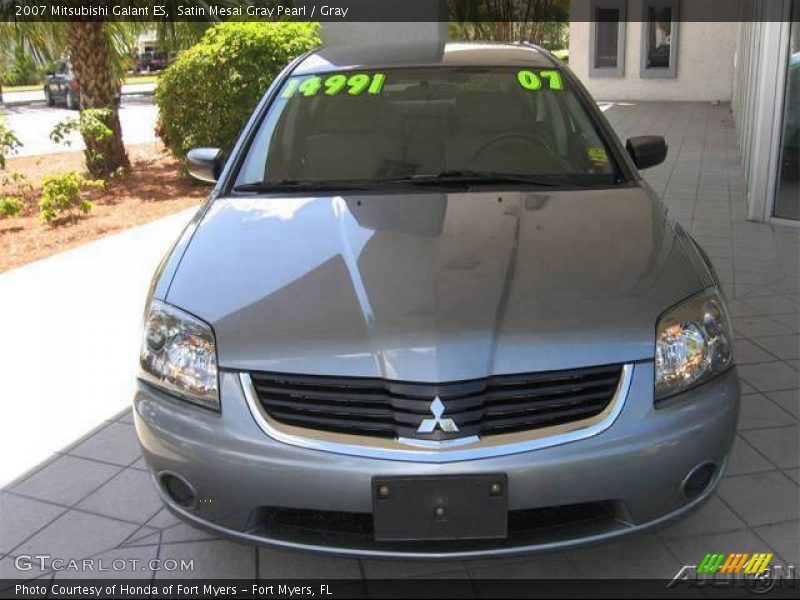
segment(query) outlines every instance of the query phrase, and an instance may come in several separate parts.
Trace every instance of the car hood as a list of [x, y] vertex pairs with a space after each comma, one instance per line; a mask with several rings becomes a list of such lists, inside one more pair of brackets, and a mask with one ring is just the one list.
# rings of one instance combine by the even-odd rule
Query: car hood
[[647, 188], [627, 187], [593, 191], [385, 194], [311, 197], [240, 197], [216, 199], [197, 228], [170, 285], [166, 300], [205, 320], [214, 328], [221, 368], [316, 374], [365, 376], [424, 382], [463, 380], [497, 374], [561, 369], [653, 358], [656, 319], [666, 309], [712, 283], [690, 239], [666, 221], [663, 208]]

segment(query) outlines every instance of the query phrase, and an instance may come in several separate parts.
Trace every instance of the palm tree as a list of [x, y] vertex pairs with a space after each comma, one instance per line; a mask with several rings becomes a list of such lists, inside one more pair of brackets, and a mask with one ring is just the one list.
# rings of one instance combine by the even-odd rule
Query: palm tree
[[[43, 27], [27, 24], [15, 25], [3, 20], [0, 24], [0, 75], [15, 62], [19, 53], [30, 56], [37, 64], [49, 64], [64, 53], [65, 43], [53, 28]], [[3, 14], [5, 0], [0, 0], [0, 14]], [[2, 102], [2, 83], [0, 79], [0, 102]]]
[[[39, 22], [15, 21], [16, 6], [42, 4], [37, 0], [0, 0], [0, 44], [20, 43], [22, 39], [31, 48], [41, 52], [54, 40], [66, 40], [74, 71], [81, 90], [80, 109], [107, 109], [106, 125], [112, 132], [112, 136], [96, 137], [89, 132], [82, 132], [86, 149], [87, 170], [94, 177], [104, 177], [130, 165], [123, 141], [117, 106], [114, 101], [121, 88], [125, 62], [131, 51], [131, 42], [143, 29], [156, 29], [160, 39], [169, 41], [174, 49], [178, 49], [184, 41], [190, 43], [196, 40], [198, 33], [211, 24], [211, 16], [206, 23], [144, 22], [89, 21], [63, 22]], [[159, 0], [152, 3], [166, 6], [168, 14], [177, 14], [177, 4], [187, 5], [179, 0]], [[222, 0], [222, 3], [233, 5], [243, 3], [247, 0]], [[208, 7], [208, 2], [197, 0], [194, 5]]]
[[114, 99], [121, 88], [119, 75], [115, 74], [112, 62], [112, 48], [105, 23], [95, 21], [67, 22], [66, 37], [75, 74], [80, 86], [80, 109], [95, 108], [110, 108], [106, 122], [113, 135], [96, 139], [92, 134], [84, 134], [88, 171], [94, 177], [102, 177], [110, 174], [121, 168], [129, 168], [129, 160], [124, 146], [118, 112]]
[[451, 36], [460, 39], [507, 41], [528, 41], [541, 44], [545, 36], [554, 23], [567, 22], [569, 14], [569, 0], [449, 0], [448, 5], [451, 23]]

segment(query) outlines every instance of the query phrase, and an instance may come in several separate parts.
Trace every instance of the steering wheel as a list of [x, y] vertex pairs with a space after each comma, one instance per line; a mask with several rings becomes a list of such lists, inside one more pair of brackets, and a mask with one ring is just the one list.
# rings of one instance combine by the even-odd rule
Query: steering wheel
[[484, 142], [473, 155], [470, 162], [473, 163], [482, 155], [494, 146], [511, 141], [518, 140], [535, 147], [539, 150], [545, 150], [549, 159], [557, 161], [561, 167], [569, 166], [567, 162], [555, 151], [548, 140], [523, 133], [510, 132], [496, 135]]
[[484, 142], [473, 155], [472, 160], [476, 160], [480, 155], [484, 153], [490, 148], [498, 144], [514, 140], [520, 140], [524, 142], [529, 143], [547, 151], [553, 153], [553, 150], [549, 143], [542, 139], [528, 134], [520, 133], [510, 132], [496, 135]]

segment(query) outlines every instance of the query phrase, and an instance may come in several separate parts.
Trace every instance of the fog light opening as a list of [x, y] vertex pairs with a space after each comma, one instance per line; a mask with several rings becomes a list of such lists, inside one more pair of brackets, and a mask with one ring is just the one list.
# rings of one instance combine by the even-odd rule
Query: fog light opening
[[197, 494], [191, 484], [182, 477], [173, 473], [165, 472], [160, 474], [159, 479], [162, 486], [166, 493], [175, 503], [184, 508], [193, 509], [197, 506]]
[[705, 463], [695, 467], [687, 476], [681, 484], [681, 490], [685, 498], [689, 500], [696, 498], [706, 491], [714, 479], [717, 472], [717, 466], [712, 463]]

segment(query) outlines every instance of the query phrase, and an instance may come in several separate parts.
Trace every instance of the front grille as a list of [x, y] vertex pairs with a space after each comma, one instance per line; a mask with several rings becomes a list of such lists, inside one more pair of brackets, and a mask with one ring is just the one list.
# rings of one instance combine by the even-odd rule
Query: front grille
[[268, 538], [322, 546], [338, 546], [351, 550], [364, 549], [427, 553], [487, 550], [559, 542], [569, 539], [578, 539], [622, 528], [624, 524], [616, 518], [615, 504], [610, 501], [554, 506], [508, 511], [508, 536], [503, 540], [440, 540], [385, 542], [374, 541], [373, 514], [272, 507], [263, 507], [256, 513], [250, 532]]
[[[266, 524], [272, 528], [281, 528], [331, 534], [338, 533], [371, 538], [374, 534], [372, 513], [362, 513], [267, 507], [262, 510], [262, 524]], [[592, 502], [579, 504], [543, 507], [530, 509], [512, 510], [508, 512], [508, 534], [511, 535], [579, 524], [612, 518], [614, 514], [613, 502]]]
[[[439, 384], [390, 381], [377, 378], [334, 377], [255, 372], [251, 376], [258, 400], [268, 415], [277, 422], [304, 428], [345, 434], [389, 438], [411, 438], [427, 440], [443, 440], [472, 436], [487, 436], [539, 429], [589, 419], [602, 413], [612, 401], [622, 374], [622, 365], [607, 366], [529, 374], [495, 376], [481, 379]], [[431, 406], [437, 396], [441, 401], [438, 423]], [[445, 431], [446, 420], [452, 420], [459, 431]], [[428, 424], [428, 433], [417, 432], [426, 419]]]

